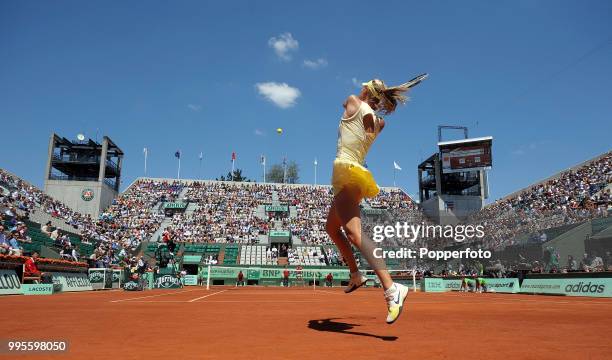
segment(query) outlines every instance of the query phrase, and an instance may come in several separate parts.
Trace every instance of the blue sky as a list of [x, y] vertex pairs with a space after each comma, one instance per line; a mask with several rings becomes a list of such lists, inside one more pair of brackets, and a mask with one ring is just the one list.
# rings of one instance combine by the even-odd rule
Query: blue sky
[[[313, 183], [313, 158], [319, 159], [318, 182], [329, 183], [342, 101], [359, 89], [353, 84], [378, 76], [390, 84], [403, 82], [424, 71], [431, 76], [411, 93], [412, 102], [387, 119], [387, 127], [372, 148], [367, 163], [381, 186], [393, 184], [393, 160], [403, 167], [396, 182], [411, 194], [417, 193], [416, 164], [435, 151], [437, 124], [469, 125], [471, 136], [494, 136], [494, 167], [490, 174], [491, 197], [498, 198], [611, 148], [612, 120], [612, 1], [480, 1], [386, 2], [332, 1], [289, 2], [285, 1], [164, 2], [1, 1], [0, 6], [0, 117], [2, 132], [0, 166], [42, 186], [49, 134], [53, 131], [73, 139], [80, 131], [93, 138], [106, 133], [124, 150], [124, 187], [143, 173], [143, 147], [149, 147], [149, 176], [176, 177], [175, 150], [182, 149], [182, 178], [213, 178], [229, 171], [232, 150], [237, 153], [237, 165], [251, 178], [261, 179], [260, 154], [266, 154], [269, 164], [281, 162], [284, 155], [300, 164], [302, 182]], [[200, 173], [198, 154], [204, 152], [204, 166]], [[285, 129], [282, 137], [274, 134], [277, 127]], [[446, 139], [460, 135], [449, 133]]]

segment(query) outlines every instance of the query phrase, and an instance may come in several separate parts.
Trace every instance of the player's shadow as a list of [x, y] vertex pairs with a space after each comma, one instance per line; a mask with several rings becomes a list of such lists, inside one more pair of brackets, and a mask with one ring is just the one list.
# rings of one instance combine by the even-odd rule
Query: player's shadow
[[313, 330], [329, 332], [334, 332], [346, 334], [351, 335], [371, 337], [377, 338], [386, 341], [394, 341], [399, 338], [396, 336], [384, 336], [372, 334], [364, 332], [355, 331], [351, 331], [354, 327], [361, 326], [357, 324], [344, 323], [346, 322], [334, 321], [337, 319], [329, 318], [327, 319], [309, 320], [308, 327]]

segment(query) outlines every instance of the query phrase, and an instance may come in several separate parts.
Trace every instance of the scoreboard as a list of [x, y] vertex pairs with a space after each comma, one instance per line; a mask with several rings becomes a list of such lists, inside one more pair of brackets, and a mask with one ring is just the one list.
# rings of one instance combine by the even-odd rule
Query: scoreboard
[[438, 144], [442, 168], [443, 173], [463, 172], [490, 169], [492, 166], [492, 143], [493, 137], [488, 137], [474, 138], [459, 140], [440, 142]]

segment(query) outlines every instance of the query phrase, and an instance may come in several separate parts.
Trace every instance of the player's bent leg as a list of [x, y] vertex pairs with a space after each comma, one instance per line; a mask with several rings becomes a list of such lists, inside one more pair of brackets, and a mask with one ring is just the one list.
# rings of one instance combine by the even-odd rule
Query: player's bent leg
[[336, 200], [334, 200], [329, 212], [326, 225], [326, 230], [331, 239], [332, 239], [349, 267], [351, 274], [348, 286], [344, 289], [345, 293], [349, 293], [364, 285], [368, 279], [359, 272], [349, 241], [341, 230], [342, 224], [337, 212]]
[[349, 283], [348, 285], [344, 290], [345, 293], [350, 293], [366, 284], [368, 280], [368, 278], [364, 276], [361, 272], [357, 271], [356, 273], [351, 272]]

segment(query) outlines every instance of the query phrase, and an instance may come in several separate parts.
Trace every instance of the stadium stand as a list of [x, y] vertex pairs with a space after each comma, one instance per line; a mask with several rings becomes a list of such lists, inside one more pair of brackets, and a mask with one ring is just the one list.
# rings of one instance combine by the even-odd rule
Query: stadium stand
[[[537, 183], [523, 190], [489, 205], [468, 219], [468, 223], [484, 225], [487, 236], [483, 245], [488, 248], [497, 249], [520, 242], [520, 236], [527, 237], [535, 236], [542, 238], [542, 234], [545, 230], [578, 223], [593, 218], [600, 218], [608, 215], [612, 209], [612, 197], [609, 190], [604, 190], [612, 181], [612, 151], [569, 170], [564, 171], [553, 177]], [[548, 240], [552, 234], [548, 233], [543, 238]]]
[[[227, 265], [277, 265], [284, 262], [297, 266], [342, 266], [346, 264], [324, 230], [332, 195], [330, 186], [241, 183], [210, 181], [179, 181], [164, 179], [140, 179], [131, 184], [96, 220], [80, 214], [48, 196], [32, 185], [5, 171], [0, 169], [2, 219], [7, 231], [18, 230], [17, 235], [24, 252], [41, 251], [44, 246], [58, 254], [74, 248], [84, 257], [101, 266], [134, 261], [134, 255], [140, 254], [152, 259], [158, 247], [157, 239], [152, 235], [167, 231], [178, 245], [177, 256], [196, 255]], [[603, 238], [611, 231], [608, 216], [612, 210], [611, 184], [612, 180], [612, 153], [607, 153], [497, 201], [470, 217], [467, 222], [484, 226], [486, 235], [477, 246], [498, 251], [521, 244], [552, 244], [552, 239], [562, 239], [566, 234], [578, 231], [585, 221], [589, 221], [589, 236]], [[419, 207], [405, 192], [397, 188], [383, 188], [377, 197], [362, 201], [363, 213], [372, 215], [372, 219], [364, 218], [365, 227], [374, 221], [388, 220], [389, 214], [413, 223], [430, 223]], [[31, 221], [27, 216], [35, 211], [47, 215], [54, 223], [63, 222], [71, 231], [62, 230], [58, 236], [43, 232], [44, 225]], [[164, 205], [173, 202], [187, 203], [180, 211], [164, 213]], [[278, 236], [290, 235], [282, 241], [293, 246], [280, 248], [277, 243], [269, 243], [273, 232]], [[457, 246], [444, 239], [427, 239], [427, 246]], [[390, 268], [404, 265], [392, 260]], [[420, 239], [414, 246], [426, 245]]]

